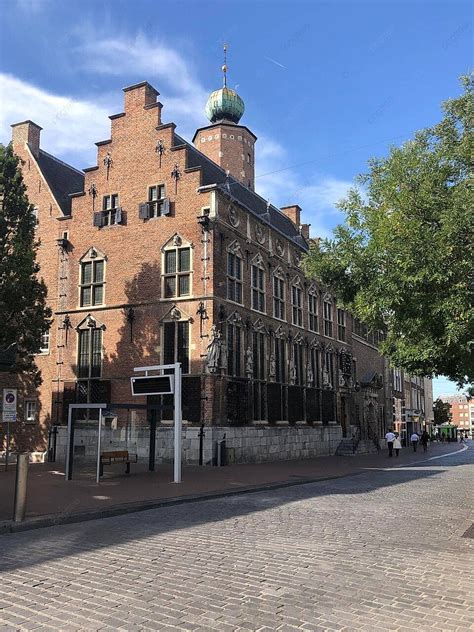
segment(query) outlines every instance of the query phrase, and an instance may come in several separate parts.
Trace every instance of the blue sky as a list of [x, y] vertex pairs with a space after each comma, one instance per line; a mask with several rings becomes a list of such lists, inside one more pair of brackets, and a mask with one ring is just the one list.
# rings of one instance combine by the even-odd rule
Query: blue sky
[[[208, 93], [221, 85], [222, 43], [229, 43], [229, 85], [236, 88], [247, 106], [242, 122], [258, 134], [256, 190], [278, 206], [298, 202], [303, 208], [303, 220], [312, 224], [312, 234], [326, 236], [342, 218], [334, 206], [372, 156], [385, 154], [390, 143], [400, 144], [416, 130], [439, 121], [441, 101], [460, 94], [458, 77], [472, 68], [472, 28], [470, 3], [455, 0], [378, 2], [228, 1], [86, 0], [65, 2], [53, 0], [3, 0], [1, 5], [0, 72], [0, 142], [9, 141], [11, 123], [30, 118], [43, 127], [42, 147], [79, 168], [95, 164], [95, 141], [109, 137], [109, 115], [122, 111], [122, 87], [146, 79], [160, 91], [164, 121], [174, 120], [180, 133], [189, 139], [197, 127], [206, 124], [204, 106]], [[439, 392], [453, 392], [454, 385], [440, 383]]]

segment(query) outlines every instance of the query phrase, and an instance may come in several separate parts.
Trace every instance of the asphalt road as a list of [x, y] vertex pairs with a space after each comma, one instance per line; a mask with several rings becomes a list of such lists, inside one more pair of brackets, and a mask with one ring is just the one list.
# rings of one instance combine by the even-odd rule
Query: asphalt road
[[473, 522], [474, 444], [468, 451], [400, 468], [380, 469], [335, 480], [158, 509], [129, 515], [0, 536], [0, 630], [203, 630], [236, 631], [342, 630], [465, 631], [474, 628], [474, 539], [463, 536]]

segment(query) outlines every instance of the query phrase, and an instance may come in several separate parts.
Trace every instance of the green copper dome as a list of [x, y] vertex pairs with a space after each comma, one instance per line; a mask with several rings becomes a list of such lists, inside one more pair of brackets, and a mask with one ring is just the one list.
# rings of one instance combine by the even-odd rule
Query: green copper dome
[[205, 111], [206, 115], [212, 123], [223, 120], [226, 120], [238, 124], [244, 112], [245, 108], [244, 103], [240, 96], [234, 90], [224, 87], [211, 93], [206, 104]]

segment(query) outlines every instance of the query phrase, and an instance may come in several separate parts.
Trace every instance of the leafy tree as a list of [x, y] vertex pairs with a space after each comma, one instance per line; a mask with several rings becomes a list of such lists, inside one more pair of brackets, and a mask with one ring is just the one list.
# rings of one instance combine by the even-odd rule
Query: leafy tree
[[462, 95], [443, 104], [444, 116], [439, 124], [416, 133], [413, 139], [400, 147], [391, 147], [387, 157], [370, 159], [369, 172], [357, 178], [364, 191], [353, 188], [338, 206], [345, 213], [345, 223], [336, 227], [333, 238], [314, 243], [305, 261], [306, 273], [319, 279], [333, 290], [342, 304], [370, 328], [387, 330], [387, 338], [380, 349], [396, 365], [415, 375], [445, 375], [463, 385], [473, 380], [474, 312], [474, 223], [472, 185], [473, 125], [474, 121], [473, 76], [461, 78], [465, 90]]
[[451, 405], [449, 402], [444, 402], [438, 398], [434, 403], [433, 407], [434, 415], [434, 424], [437, 425], [448, 422], [452, 422]]
[[46, 287], [43, 281], [38, 279], [39, 267], [36, 260], [36, 253], [38, 244], [35, 240], [35, 218], [33, 212], [33, 206], [29, 203], [19, 164], [20, 160], [13, 152], [11, 145], [6, 146], [0, 145], [0, 351], [16, 350], [13, 370], [29, 373], [34, 377], [36, 383], [40, 383], [40, 377], [34, 362], [34, 354], [39, 352], [42, 334], [48, 331], [50, 324], [51, 311], [46, 305]]

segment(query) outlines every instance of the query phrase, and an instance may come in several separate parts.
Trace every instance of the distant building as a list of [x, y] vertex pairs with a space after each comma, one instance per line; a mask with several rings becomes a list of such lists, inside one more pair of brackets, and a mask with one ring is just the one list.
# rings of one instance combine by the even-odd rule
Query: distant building
[[459, 431], [467, 432], [469, 435], [474, 436], [474, 401], [470, 400], [467, 396], [463, 394], [457, 395], [442, 395], [439, 397], [442, 401], [451, 404], [452, 425], [456, 425]]

